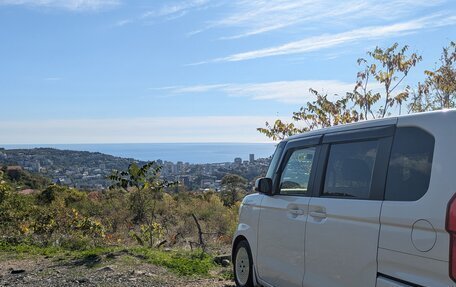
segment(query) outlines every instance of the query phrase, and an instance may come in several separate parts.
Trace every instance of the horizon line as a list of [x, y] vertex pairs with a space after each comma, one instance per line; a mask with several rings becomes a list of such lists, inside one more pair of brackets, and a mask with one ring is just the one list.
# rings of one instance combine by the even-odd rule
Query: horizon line
[[3, 146], [24, 146], [29, 145], [35, 146], [58, 145], [114, 145], [137, 144], [276, 144], [280, 141], [271, 141], [249, 142], [212, 142], [207, 142], [110, 142], [94, 143], [89, 142], [75, 143], [0, 143], [0, 148]]

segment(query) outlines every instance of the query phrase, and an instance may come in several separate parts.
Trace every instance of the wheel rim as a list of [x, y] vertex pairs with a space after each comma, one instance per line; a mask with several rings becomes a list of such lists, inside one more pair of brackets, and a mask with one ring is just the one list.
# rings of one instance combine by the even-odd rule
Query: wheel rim
[[238, 281], [241, 285], [246, 285], [248, 281], [250, 272], [250, 260], [246, 248], [242, 247], [240, 247], [236, 255], [236, 277]]

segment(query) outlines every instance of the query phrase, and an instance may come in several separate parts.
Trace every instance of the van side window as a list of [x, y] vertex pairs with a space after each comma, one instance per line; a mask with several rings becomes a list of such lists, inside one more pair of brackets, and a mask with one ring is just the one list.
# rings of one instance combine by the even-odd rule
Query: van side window
[[293, 151], [288, 160], [283, 170], [280, 183], [280, 194], [290, 195], [291, 194], [306, 194], [308, 191], [308, 186], [316, 149], [314, 146], [310, 148], [300, 149]]
[[282, 152], [286, 144], [286, 142], [283, 142], [279, 143], [275, 151], [271, 161], [267, 172], [266, 177], [269, 178], [273, 179], [274, 175], [275, 171], [276, 173], [277, 166], [282, 154]]
[[370, 191], [374, 167], [377, 155], [378, 147], [378, 140], [371, 141], [356, 142], [337, 144], [332, 144], [330, 148], [329, 157], [327, 165], [324, 188], [322, 196], [335, 197], [343, 197], [357, 199], [368, 199], [370, 195]]
[[414, 201], [419, 199], [425, 194], [429, 187], [433, 157], [435, 140], [433, 136], [427, 132], [419, 128], [413, 127], [403, 127], [397, 128], [392, 149], [388, 171], [385, 195], [385, 200], [396, 201]]

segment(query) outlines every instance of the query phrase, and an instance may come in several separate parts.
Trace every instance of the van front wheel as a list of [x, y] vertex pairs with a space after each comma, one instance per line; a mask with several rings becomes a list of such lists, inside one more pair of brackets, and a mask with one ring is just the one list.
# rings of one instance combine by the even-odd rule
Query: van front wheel
[[253, 264], [252, 257], [249, 245], [247, 241], [243, 240], [237, 244], [234, 255], [234, 272], [235, 282], [237, 286], [242, 287], [253, 287]]

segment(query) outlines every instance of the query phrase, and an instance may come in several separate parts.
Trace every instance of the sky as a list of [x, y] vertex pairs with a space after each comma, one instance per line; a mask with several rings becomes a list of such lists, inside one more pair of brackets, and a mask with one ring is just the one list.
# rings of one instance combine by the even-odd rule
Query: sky
[[286, 120], [311, 98], [309, 87], [325, 93], [342, 95], [353, 89], [359, 67], [355, 61], [377, 46], [388, 47], [396, 42], [423, 56], [423, 60], [412, 70], [404, 84], [415, 84], [424, 78], [423, 71], [435, 67], [443, 47], [456, 39], [456, 0], [392, 0], [388, 1], [366, 0], [170, 0], [166, 1], [120, 0], [0, 0], [0, 144], [121, 143], [198, 142], [269, 142], [267, 138], [256, 131], [256, 127], [263, 127], [265, 122], [280, 118]]

